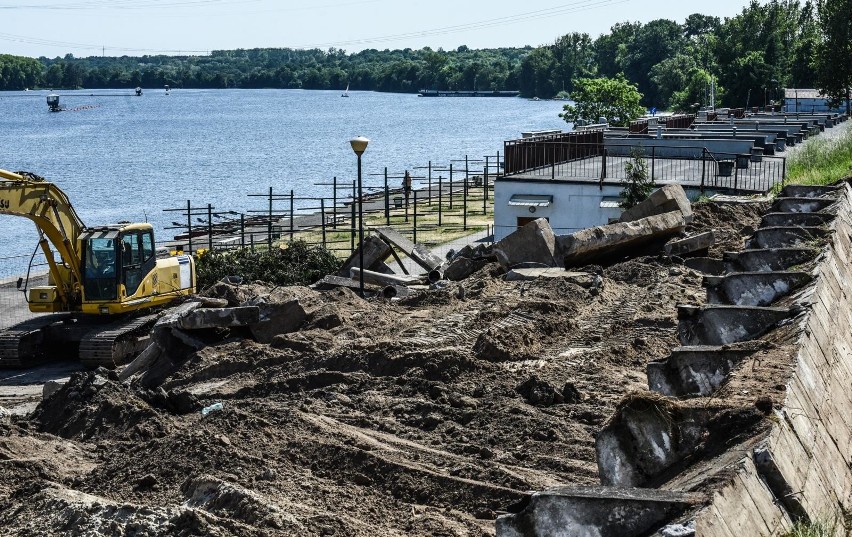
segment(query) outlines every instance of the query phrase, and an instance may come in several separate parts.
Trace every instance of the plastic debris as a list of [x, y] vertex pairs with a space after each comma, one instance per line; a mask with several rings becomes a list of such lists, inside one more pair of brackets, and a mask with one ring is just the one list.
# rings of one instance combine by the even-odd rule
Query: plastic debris
[[201, 411], [202, 416], [205, 416], [212, 412], [217, 411], [219, 411], [223, 409], [223, 404], [220, 402], [218, 402], [203, 408]]

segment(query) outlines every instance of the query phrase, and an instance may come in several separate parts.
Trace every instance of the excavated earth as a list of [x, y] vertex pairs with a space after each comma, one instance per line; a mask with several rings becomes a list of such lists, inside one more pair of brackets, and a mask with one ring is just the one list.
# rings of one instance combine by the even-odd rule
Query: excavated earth
[[[599, 483], [593, 438], [626, 394], [647, 389], [645, 366], [677, 345], [677, 303], [703, 304], [702, 275], [685, 267], [680, 259], [663, 257], [661, 247], [605, 266], [582, 267], [601, 276], [600, 285], [585, 289], [567, 277], [521, 282], [503, 282], [497, 263], [442, 289], [419, 292], [399, 301], [362, 300], [346, 289], [326, 292], [297, 289], [309, 317], [298, 332], [276, 336], [271, 345], [258, 344], [237, 330], [218, 334], [220, 341], [194, 354], [157, 389], [145, 389], [119, 381], [115, 371], [80, 372], [27, 416], [0, 416], [0, 535], [236, 535], [243, 536], [292, 535], [494, 535], [494, 517], [531, 491], [558, 485]], [[698, 203], [689, 233], [716, 230], [711, 255], [742, 248], [743, 239], [754, 231], [767, 205], [760, 203]], [[204, 293], [238, 302], [257, 293], [272, 296], [281, 291], [256, 283], [237, 287], [220, 284]], [[767, 404], [783, 394], [773, 385], [738, 385], [729, 396]], [[766, 423], [733, 417], [728, 425], [758, 430]], [[216, 402], [223, 406], [204, 415], [199, 410]], [[772, 351], [761, 362], [772, 368]]]

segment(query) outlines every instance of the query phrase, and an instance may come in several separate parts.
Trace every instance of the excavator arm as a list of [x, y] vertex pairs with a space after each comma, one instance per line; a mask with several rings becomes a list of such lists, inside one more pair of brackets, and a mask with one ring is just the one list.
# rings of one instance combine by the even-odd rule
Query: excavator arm
[[[52, 279], [56, 285], [56, 290], [65, 310], [70, 310], [80, 302], [81, 260], [78, 250], [77, 240], [85, 226], [74, 209], [65, 193], [55, 185], [36, 175], [24, 172], [16, 173], [0, 169], [0, 213], [20, 216], [33, 220], [40, 235], [40, 245], [46, 256]], [[50, 246], [59, 254], [62, 264], [55, 263]]]

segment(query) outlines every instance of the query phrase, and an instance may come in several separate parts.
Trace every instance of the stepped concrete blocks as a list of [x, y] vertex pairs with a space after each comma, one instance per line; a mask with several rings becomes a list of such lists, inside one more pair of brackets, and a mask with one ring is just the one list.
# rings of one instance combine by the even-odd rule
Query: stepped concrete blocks
[[725, 263], [720, 259], [708, 257], [692, 257], [684, 260], [684, 266], [701, 273], [708, 275], [721, 275], [726, 271]]
[[747, 248], [780, 248], [803, 247], [814, 245], [815, 242], [829, 233], [828, 229], [821, 227], [768, 227], [757, 229], [748, 242]]
[[707, 251], [715, 242], [715, 236], [713, 230], [681, 239], [668, 242], [665, 246], [665, 254], [671, 256], [683, 256], [699, 252], [704, 252], [706, 256]]
[[561, 265], [556, 260], [556, 238], [548, 221], [542, 217], [525, 225], [501, 240], [494, 245], [493, 251], [502, 267], [507, 270], [518, 264], [528, 262], [539, 263], [548, 267], [553, 267]]
[[791, 226], [800, 227], [821, 227], [827, 225], [835, 218], [835, 214], [827, 213], [817, 212], [815, 213], [768, 213], [763, 216], [761, 222], [761, 227], [787, 227]]
[[816, 258], [820, 251], [815, 248], [806, 247], [804, 248], [783, 248], [761, 249], [750, 249], [737, 252], [724, 252], [723, 261], [728, 272], [737, 272], [782, 271], [792, 267], [806, 263]]
[[596, 436], [596, 451], [600, 478], [603, 485], [624, 487], [649, 486], [660, 479], [667, 471], [693, 452], [701, 441], [705, 431], [709, 411], [702, 406], [686, 406], [659, 396], [647, 397], [633, 397], [624, 401], [616, 411], [615, 415], [610, 421]]
[[686, 224], [681, 211], [674, 211], [629, 222], [623, 222], [589, 228], [571, 234], [557, 237], [557, 255], [563, 260], [566, 267], [578, 265], [614, 256], [626, 256], [636, 253], [631, 250], [657, 241], [661, 242], [683, 231]]
[[741, 348], [726, 346], [695, 346], [693, 347], [680, 347], [673, 350], [668, 358], [652, 361], [647, 366], [648, 385], [650, 390], [671, 397], [687, 397], [709, 396], [716, 392], [736, 365], [755, 350], [751, 348]]
[[706, 501], [702, 495], [650, 489], [595, 487], [560, 487], [532, 494], [521, 512], [499, 517], [496, 523], [497, 537], [530, 537], [539, 536], [562, 537], [630, 537], [642, 535], [690, 508]]
[[675, 184], [670, 184], [662, 187], [655, 191], [645, 200], [633, 207], [624, 211], [619, 220], [621, 222], [628, 222], [637, 220], [651, 216], [658, 215], [673, 211], [679, 211], [683, 216], [686, 223], [690, 223], [693, 218], [693, 214], [691, 205], [682, 186]]
[[842, 191], [842, 186], [827, 186], [807, 185], [791, 184], [785, 186], [780, 193], [780, 197], [793, 198], [809, 198], [832, 197], [837, 197]]
[[719, 276], [706, 276], [703, 283], [707, 288], [707, 304], [728, 304], [744, 306], [769, 306], [775, 301], [810, 282], [812, 278], [807, 272], [743, 272]]
[[681, 344], [685, 346], [714, 345], [725, 345], [755, 339], [773, 328], [780, 322], [792, 316], [793, 312], [788, 308], [757, 307], [751, 306], [727, 306], [723, 305], [703, 306], [680, 305], [678, 309], [678, 334]]
[[811, 198], [790, 197], [786, 198], [777, 198], [773, 204], [772, 204], [771, 212], [796, 213], [805, 213], [818, 212], [827, 208], [837, 201], [833, 198]]

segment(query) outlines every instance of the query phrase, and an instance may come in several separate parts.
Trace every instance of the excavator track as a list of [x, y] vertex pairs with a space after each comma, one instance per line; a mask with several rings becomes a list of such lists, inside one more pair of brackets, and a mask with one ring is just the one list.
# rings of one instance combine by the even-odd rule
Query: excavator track
[[46, 315], [36, 317], [7, 328], [0, 330], [0, 368], [7, 369], [25, 368], [34, 366], [46, 361], [47, 357], [44, 347], [44, 339], [45, 329], [63, 317], [55, 315]]
[[118, 321], [101, 326], [94, 327], [80, 340], [79, 356], [81, 363], [88, 368], [106, 367], [113, 368], [123, 363], [129, 358], [141, 351], [148, 343], [148, 334], [158, 318], [158, 315], [148, 315]]

